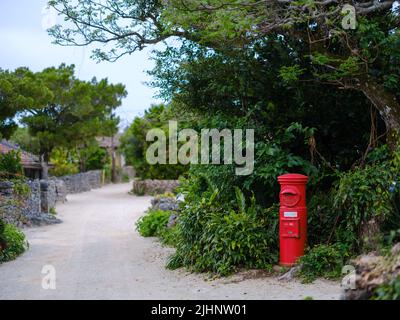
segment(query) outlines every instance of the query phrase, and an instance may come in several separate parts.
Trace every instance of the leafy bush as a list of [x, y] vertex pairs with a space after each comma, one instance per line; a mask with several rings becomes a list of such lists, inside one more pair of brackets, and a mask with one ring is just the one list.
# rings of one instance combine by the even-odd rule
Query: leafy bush
[[63, 148], [57, 148], [53, 150], [51, 157], [51, 162], [53, 166], [49, 169], [49, 173], [57, 177], [75, 174], [79, 172], [79, 168], [77, 162], [71, 160], [71, 156], [69, 155], [69, 151]]
[[86, 171], [95, 170], [102, 170], [106, 164], [110, 163], [111, 161], [110, 157], [106, 150], [98, 145], [98, 143], [93, 143], [86, 148], [81, 150], [79, 153], [80, 158], [84, 158], [85, 160], [84, 162], [85, 166], [84, 170]]
[[362, 169], [357, 169], [353, 171], [342, 174], [335, 195], [334, 204], [335, 208], [339, 209], [347, 216], [348, 226], [351, 230], [357, 231], [360, 229], [362, 222], [367, 221], [372, 218], [380, 216], [383, 218], [389, 215], [391, 211], [390, 200], [390, 194], [389, 189], [391, 181], [391, 177], [390, 172], [383, 167], [373, 166], [369, 166]]
[[75, 174], [79, 172], [84, 172], [92, 170], [103, 170], [110, 162], [110, 158], [106, 150], [100, 147], [96, 141], [88, 141], [85, 145], [78, 148], [71, 149], [58, 147], [53, 150], [51, 154], [51, 160], [52, 166], [49, 171], [53, 176], [62, 176]]
[[150, 109], [146, 111], [144, 117], [136, 117], [130, 127], [126, 130], [121, 138], [121, 150], [125, 156], [128, 164], [133, 166], [135, 168], [137, 177], [143, 179], [162, 179], [160, 180], [176, 179], [182, 174], [187, 171], [187, 167], [180, 164], [162, 164], [150, 165], [146, 159], [146, 152], [148, 148], [152, 143], [146, 140], [147, 132], [152, 129], [161, 129], [168, 136], [168, 121], [169, 119], [167, 113], [169, 108], [162, 104], [160, 105], [153, 105]]
[[4, 154], [0, 153], [0, 177], [11, 179], [22, 175], [23, 173], [23, 168], [21, 162], [21, 157], [19, 152], [13, 150], [9, 152]]
[[375, 289], [374, 294], [372, 298], [374, 300], [400, 300], [400, 276], [398, 276], [398, 277], [392, 280], [388, 283], [383, 284], [379, 286]]
[[[0, 235], [1, 239], [5, 243], [5, 247], [0, 252], [0, 263], [13, 260], [28, 249], [28, 244], [22, 231], [19, 230], [14, 226], [10, 224], [5, 224], [0, 221]], [[1, 234], [2, 229], [3, 227], [3, 233]]]
[[9, 181], [13, 183], [13, 190], [14, 194], [18, 196], [20, 198], [27, 198], [30, 194], [31, 191], [29, 186], [26, 181], [26, 180], [21, 177], [22, 178], [14, 179], [10, 179]]
[[337, 240], [334, 231], [336, 227], [337, 219], [335, 210], [333, 210], [333, 197], [331, 192], [319, 191], [321, 192], [316, 192], [309, 197], [307, 205], [308, 209], [308, 216], [307, 237], [308, 245], [311, 247], [317, 244], [324, 243], [330, 243]]
[[255, 200], [253, 196], [248, 207], [245, 198], [240, 190], [236, 188], [236, 204], [235, 208], [224, 205], [218, 197], [218, 189], [211, 193], [200, 194], [201, 199], [197, 202], [187, 202], [180, 215], [178, 227], [180, 231], [180, 239], [177, 244], [176, 254], [170, 259], [168, 267], [172, 269], [184, 266], [192, 270], [200, 272], [209, 271], [222, 275], [227, 275], [239, 267], [254, 268], [268, 268], [277, 261], [277, 217], [276, 206], [268, 210], [263, 210], [255, 204]]
[[160, 236], [162, 232], [166, 229], [171, 213], [170, 211], [154, 210], [150, 210], [147, 214], [140, 218], [136, 224], [137, 229], [142, 236], [147, 237], [151, 237]]
[[319, 244], [310, 249], [304, 256], [300, 258], [299, 263], [302, 267], [300, 273], [300, 277], [306, 282], [313, 282], [317, 277], [336, 278], [340, 277], [345, 262], [349, 257], [348, 251], [346, 246], [339, 244], [329, 245]]
[[165, 245], [173, 247], [176, 247], [179, 240], [180, 234], [180, 230], [178, 226], [175, 226], [171, 228], [164, 228], [164, 230], [162, 230], [159, 237], [162, 243]]
[[395, 202], [395, 197], [398, 192], [395, 187], [397, 178], [398, 166], [393, 159], [376, 162], [341, 174], [340, 178], [335, 189], [333, 191], [333, 204], [332, 208], [336, 214], [337, 218], [337, 231], [336, 229], [337, 240], [342, 242], [351, 243], [353, 247], [357, 252], [361, 249], [369, 250], [378, 248], [369, 245], [380, 242], [382, 228], [387, 222], [391, 220], [396, 213]]
[[169, 229], [167, 226], [170, 217], [173, 212], [171, 211], [164, 211], [156, 209], [152, 209], [144, 216], [138, 221], [136, 225], [139, 232], [142, 236], [147, 237], [158, 237], [162, 244], [169, 246], [176, 246], [177, 241], [179, 237], [179, 229], [175, 226]]

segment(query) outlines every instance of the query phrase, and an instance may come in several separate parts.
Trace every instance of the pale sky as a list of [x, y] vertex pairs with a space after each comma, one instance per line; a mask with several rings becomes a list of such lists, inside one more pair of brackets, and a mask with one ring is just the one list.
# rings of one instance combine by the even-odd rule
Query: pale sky
[[[144, 81], [149, 81], [150, 77], [146, 74], [146, 70], [152, 70], [153, 62], [149, 59], [152, 48], [123, 57], [118, 61], [113, 63], [105, 62], [97, 63], [90, 59], [91, 49], [83, 47], [63, 47], [51, 44], [52, 38], [48, 36], [43, 24], [45, 16], [44, 9], [48, 0], [0, 0], [0, 68], [12, 70], [18, 67], [24, 66], [36, 72], [51, 66], [58, 66], [62, 63], [75, 64], [77, 77], [83, 80], [89, 80], [95, 75], [98, 79], [107, 78], [113, 83], [122, 82], [127, 88], [128, 96], [123, 102], [117, 113], [121, 118], [122, 127], [126, 126], [136, 115], [142, 115], [145, 109], [149, 108], [151, 104], [161, 102], [154, 98], [156, 90], [145, 85]], [[63, 21], [59, 16], [58, 21]]]

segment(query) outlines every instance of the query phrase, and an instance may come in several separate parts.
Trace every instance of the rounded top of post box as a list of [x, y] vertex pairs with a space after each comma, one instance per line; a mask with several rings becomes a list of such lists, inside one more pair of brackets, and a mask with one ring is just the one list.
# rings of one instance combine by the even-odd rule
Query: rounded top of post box
[[308, 176], [303, 175], [299, 174], [284, 174], [286, 175], [279, 176], [278, 179], [279, 183], [283, 183], [306, 184], [308, 181]]

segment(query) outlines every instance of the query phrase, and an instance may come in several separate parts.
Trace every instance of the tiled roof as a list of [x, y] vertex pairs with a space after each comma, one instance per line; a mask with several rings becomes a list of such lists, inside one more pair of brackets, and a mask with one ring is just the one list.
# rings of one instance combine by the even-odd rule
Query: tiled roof
[[40, 168], [42, 167], [40, 161], [38, 157], [30, 153], [23, 150], [17, 145], [10, 142], [6, 140], [1, 140], [0, 143], [0, 153], [5, 154], [13, 150], [15, 151], [19, 151], [21, 156], [21, 162], [24, 168]]
[[120, 142], [121, 134], [116, 134], [113, 138], [114, 141], [112, 141], [112, 137], [97, 137], [96, 139], [100, 147], [105, 148], [111, 148], [112, 144], [116, 150], [120, 145], [121, 144]]

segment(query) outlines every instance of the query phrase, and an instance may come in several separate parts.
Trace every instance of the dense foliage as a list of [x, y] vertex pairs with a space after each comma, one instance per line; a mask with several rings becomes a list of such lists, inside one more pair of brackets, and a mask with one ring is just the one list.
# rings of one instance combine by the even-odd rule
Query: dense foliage
[[40, 153], [40, 144], [38, 139], [30, 134], [28, 128], [19, 126], [13, 133], [9, 140], [20, 147], [23, 150], [31, 153], [37, 155]]
[[[198, 271], [210, 271], [226, 274], [241, 266], [266, 268], [277, 262], [277, 231], [272, 219], [277, 219], [277, 213], [273, 209], [278, 197], [277, 176], [289, 172], [299, 172], [310, 176], [308, 191], [309, 202], [310, 256], [308, 260], [309, 270], [315, 270], [314, 276], [338, 276], [338, 269], [351, 255], [380, 245], [374, 238], [386, 231], [386, 222], [393, 218], [397, 189], [390, 191], [392, 184], [396, 182], [396, 154], [384, 147], [384, 124], [372, 108], [370, 113], [363, 112], [368, 101], [356, 92], [335, 90], [308, 82], [288, 85], [275, 80], [286, 60], [291, 60], [290, 51], [285, 50], [288, 44], [278, 37], [258, 44], [251, 53], [232, 52], [228, 54], [208, 51], [190, 43], [157, 54], [153, 85], [160, 87], [161, 96], [172, 101], [170, 108], [186, 125], [199, 131], [203, 128], [255, 128], [255, 171], [249, 176], [236, 176], [233, 166], [191, 166], [182, 191], [185, 195], [185, 204], [179, 225], [180, 231], [176, 254], [169, 263], [170, 267], [185, 266]], [[241, 214], [237, 204], [235, 187], [241, 189], [246, 203], [255, 202], [257, 215]], [[218, 196], [209, 201], [216, 189]], [[337, 252], [337, 243], [342, 244], [341, 250]], [[335, 262], [330, 268], [326, 260]], [[276, 213], [270, 217], [264, 211]], [[306, 277], [313, 279], [311, 271]]]
[[33, 81], [31, 74], [25, 75], [25, 69], [21, 68], [11, 72], [7, 70], [0, 69], [0, 138], [9, 138], [18, 127], [15, 117], [18, 113], [28, 108], [34, 108], [41, 104], [46, 99], [50, 98], [50, 94], [49, 90], [36, 81]]
[[159, 236], [166, 227], [171, 213], [170, 211], [152, 210], [140, 219], [138, 221], [136, 224], [139, 232], [142, 236], [147, 237], [152, 237]]
[[98, 60], [114, 61], [122, 56], [142, 49], [147, 45], [160, 42], [171, 37], [188, 40], [214, 50], [230, 53], [235, 50], [244, 51], [253, 47], [259, 42], [279, 34], [280, 38], [292, 43], [286, 48], [292, 51], [292, 58], [280, 67], [280, 78], [285, 82], [294, 82], [298, 80], [323, 82], [331, 86], [357, 91], [365, 95], [382, 114], [391, 140], [400, 128], [400, 106], [398, 96], [400, 58], [399, 45], [399, 7], [395, 0], [379, 1], [352, 1], [350, 10], [348, 1], [296, 1], [289, 3], [285, 1], [243, 1], [208, 0], [136, 1], [120, 0], [99, 5], [96, 1], [88, 0], [76, 2], [69, 0], [52, 0], [48, 3], [64, 18], [64, 23], [53, 27], [49, 32], [54, 38], [56, 43], [64, 45], [79, 45], [100, 44], [94, 48], [93, 55]]
[[118, 120], [113, 112], [121, 103], [121, 99], [127, 94], [122, 84], [112, 85], [105, 79], [98, 81], [94, 78], [89, 82], [80, 81], [74, 77], [74, 66], [62, 65], [58, 68], [48, 68], [39, 73], [33, 75], [37, 81], [42, 82], [52, 93], [51, 99], [37, 108], [30, 109], [28, 114], [22, 116], [22, 122], [26, 124], [33, 135], [39, 139], [40, 145], [40, 153], [46, 162], [49, 161], [52, 150], [56, 147], [78, 147], [102, 134], [111, 135], [116, 133]]
[[77, 162], [72, 160], [67, 149], [61, 148], [55, 148], [52, 152], [50, 159], [51, 165], [52, 163], [52, 168], [50, 168], [49, 173], [54, 176], [63, 176], [75, 174], [79, 172], [79, 167]]
[[299, 262], [301, 265], [300, 275], [305, 282], [310, 282], [319, 277], [324, 277], [333, 279], [338, 278], [342, 275], [342, 269], [349, 257], [348, 250], [345, 245], [338, 243], [334, 245], [326, 245], [320, 244], [315, 246], [306, 253], [306, 255], [301, 258]]
[[17, 178], [23, 174], [23, 168], [21, 164], [21, 157], [19, 153], [15, 151], [11, 151], [11, 152], [3, 154], [4, 153], [0, 153], [0, 179], [12, 179]]
[[49, 171], [54, 176], [61, 176], [75, 174], [79, 172], [85, 172], [91, 170], [106, 170], [111, 162], [110, 157], [106, 150], [100, 147], [94, 139], [91, 143], [86, 143], [83, 145], [76, 148], [68, 148], [58, 147], [54, 148], [51, 154], [50, 159], [52, 166]]
[[146, 158], [146, 152], [148, 147], [154, 142], [146, 141], [146, 136], [149, 130], [154, 129], [161, 129], [168, 137], [168, 121], [173, 120], [169, 108], [164, 105], [153, 105], [150, 109], [146, 111], [143, 117], [136, 117], [130, 127], [126, 129], [125, 133], [121, 138], [121, 149], [125, 156], [128, 164], [134, 166], [138, 178], [147, 179], [176, 179], [187, 169], [183, 166], [178, 164], [177, 165], [163, 164], [150, 165]]
[[168, 224], [172, 211], [164, 211], [157, 209], [151, 209], [141, 218], [137, 221], [136, 226], [139, 233], [144, 237], [158, 237], [163, 244], [171, 246], [175, 245], [177, 240], [178, 234], [178, 228], [175, 226], [168, 229]]
[[185, 194], [185, 204], [179, 218], [180, 237], [177, 247], [177, 252], [171, 259], [168, 266], [174, 268], [185, 266], [195, 271], [209, 271], [224, 275], [231, 273], [238, 267], [259, 268], [267, 268], [277, 261], [277, 217], [276, 206], [266, 210], [256, 205], [254, 196], [247, 204], [244, 194], [236, 187], [235, 195], [231, 202], [227, 201], [218, 189], [214, 189], [205, 178], [192, 176], [198, 181], [194, 182], [186, 181], [181, 191]]
[[377, 300], [400, 300], [400, 275], [389, 282], [381, 285], [375, 290], [374, 295], [372, 299]]
[[28, 244], [22, 231], [19, 230], [14, 226], [10, 224], [5, 224], [0, 218], [0, 263], [9, 261], [13, 260], [28, 249]]

